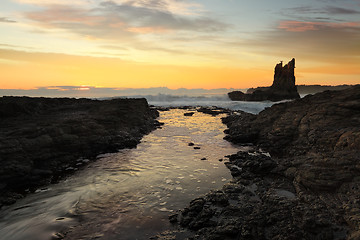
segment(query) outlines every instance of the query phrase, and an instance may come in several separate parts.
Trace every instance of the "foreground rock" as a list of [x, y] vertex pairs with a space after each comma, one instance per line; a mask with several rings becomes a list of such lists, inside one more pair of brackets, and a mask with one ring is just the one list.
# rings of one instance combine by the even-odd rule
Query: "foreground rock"
[[229, 98], [234, 101], [279, 101], [289, 99], [296, 99], [300, 98], [298, 91], [297, 93], [297, 88], [295, 84], [295, 77], [294, 73], [295, 65], [295, 59], [292, 59], [289, 63], [284, 66], [283, 67], [282, 62], [276, 65], [274, 73], [274, 80], [272, 86], [268, 88], [264, 88], [253, 91], [251, 94], [246, 94], [240, 91], [236, 91], [228, 93]]
[[39, 186], [56, 180], [62, 175], [75, 170], [83, 165], [100, 153], [113, 152], [123, 148], [131, 148], [136, 146], [143, 135], [148, 133], [160, 124], [154, 119], [158, 116], [157, 111], [150, 109], [145, 99], [118, 99], [103, 101], [85, 99], [51, 98], [1, 97], [0, 102], [0, 205], [12, 203], [26, 191], [32, 191]]
[[[225, 163], [230, 170], [234, 180], [227, 184], [220, 190], [212, 192], [191, 202], [187, 208], [169, 218], [181, 228], [192, 230], [189, 239], [332, 239], [360, 239], [360, 95], [360, 85], [343, 91], [325, 92], [299, 100], [275, 105], [256, 115], [245, 113], [230, 116], [222, 120], [229, 126], [227, 139], [235, 143], [249, 146], [252, 150], [228, 156], [229, 161]], [[183, 229], [164, 235], [159, 235], [156, 239], [170, 239]]]

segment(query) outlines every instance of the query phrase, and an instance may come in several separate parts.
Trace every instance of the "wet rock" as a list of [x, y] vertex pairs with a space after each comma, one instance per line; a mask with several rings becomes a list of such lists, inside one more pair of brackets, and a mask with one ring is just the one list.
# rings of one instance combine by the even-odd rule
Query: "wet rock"
[[217, 191], [213, 191], [207, 194], [205, 198], [206, 201], [216, 205], [223, 206], [227, 206], [229, 204], [228, 197], [225, 193], [219, 190]]
[[176, 214], [172, 214], [174, 215], [170, 215], [169, 218], [170, 223], [174, 223], [178, 222], [178, 216], [180, 215]]
[[166, 107], [156, 107], [155, 109], [158, 111], [170, 111], [170, 108]]
[[202, 211], [205, 203], [206, 202], [205, 199], [201, 198], [198, 198], [191, 201], [189, 207], [188, 207], [183, 210], [182, 210], [180, 218], [180, 225], [184, 227], [186, 226], [190, 227], [190, 224], [194, 225], [193, 222], [197, 221], [198, 217]]
[[269, 157], [261, 153], [257, 152], [252, 154], [245, 152], [238, 152], [237, 154], [231, 155], [229, 157], [229, 162], [225, 163], [226, 165], [230, 170], [233, 176], [237, 176], [242, 174], [244, 173], [249, 174], [253, 173], [254, 174], [266, 174], [276, 167], [277, 163]]
[[214, 116], [216, 116], [220, 114], [229, 114], [231, 111], [230, 110], [217, 107], [202, 107], [198, 109], [197, 110], [197, 111], [202, 113], [207, 114]]
[[52, 235], [51, 238], [53, 240], [60, 240], [65, 238], [66, 237], [62, 234], [60, 233], [56, 233]]

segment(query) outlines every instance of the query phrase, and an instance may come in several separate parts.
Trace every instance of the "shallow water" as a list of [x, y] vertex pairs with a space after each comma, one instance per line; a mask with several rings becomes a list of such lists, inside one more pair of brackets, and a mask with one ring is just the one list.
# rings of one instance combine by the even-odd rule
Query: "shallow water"
[[[122, 150], [117, 153], [103, 155], [96, 161], [91, 163], [85, 168], [63, 181], [29, 195], [15, 204], [0, 211], [0, 240], [47, 240], [55, 233], [61, 231], [68, 232], [65, 239], [145, 239], [171, 227], [168, 221], [168, 216], [180, 209], [186, 207], [191, 200], [204, 194], [213, 189], [220, 189], [223, 184], [231, 179], [230, 171], [218, 160], [227, 155], [237, 152], [238, 148], [223, 140], [225, 126], [221, 123], [220, 116], [215, 117], [196, 112], [192, 117], [184, 117], [185, 110], [174, 109], [167, 112], [162, 112], [159, 121], [166, 123], [162, 129], [157, 130], [144, 137], [141, 144], [135, 149]], [[196, 146], [187, 146], [192, 141]]]

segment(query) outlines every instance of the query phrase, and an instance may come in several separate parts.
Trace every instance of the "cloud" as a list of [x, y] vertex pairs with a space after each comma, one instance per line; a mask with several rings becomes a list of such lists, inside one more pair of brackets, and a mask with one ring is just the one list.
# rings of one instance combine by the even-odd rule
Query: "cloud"
[[115, 45], [100, 45], [99, 47], [101, 48], [114, 50], [125, 51], [129, 50], [129, 48], [121, 46]]
[[[41, 10], [24, 13], [27, 18], [35, 22], [39, 27], [50, 29], [62, 29], [83, 36], [96, 39], [119, 40], [117, 39], [132, 41], [138, 36], [149, 34], [165, 34], [178, 31], [199, 32], [217, 32], [226, 30], [229, 26], [226, 24], [207, 16], [190, 16], [178, 15], [171, 12], [170, 2], [175, 2], [168, 0], [162, 0], [158, 1], [150, 0], [144, 1], [127, 1], [122, 3], [118, 3], [113, 1], [106, 1], [102, 2], [95, 7], [88, 8], [79, 6], [61, 5], [43, 5]], [[183, 1], [174, 1], [181, 3]]]
[[321, 8], [317, 8], [310, 6], [303, 6], [299, 7], [296, 7], [283, 9], [286, 11], [284, 12], [290, 12], [290, 14], [318, 14], [335, 15], [333, 14], [345, 15], [349, 14], [350, 15], [356, 14], [360, 14], [360, 11], [353, 9], [344, 8], [342, 7], [328, 6]]
[[328, 6], [330, 7], [326, 7], [325, 9], [327, 13], [332, 14], [360, 14], [360, 11], [358, 11], [353, 9], [349, 9], [338, 7], [334, 7]]
[[9, 19], [4, 17], [0, 17], [0, 22], [9, 23], [16, 23], [17, 21]]
[[251, 39], [245, 40], [239, 40], [237, 45], [248, 48], [250, 52], [257, 54], [266, 55], [273, 57], [293, 57], [300, 58], [304, 61], [311, 62], [338, 64], [342, 66], [349, 64], [359, 65], [360, 47], [360, 22], [346, 22], [342, 23], [332, 22], [306, 22], [295, 20], [280, 21], [277, 27], [271, 30], [255, 33]]
[[89, 1], [87, 0], [75, 0], [77, 1], [69, 0], [14, 0], [17, 2], [25, 4], [37, 5], [39, 6], [55, 4], [73, 5], [88, 5], [89, 3]]
[[322, 21], [325, 22], [343, 22], [358, 21], [357, 15], [360, 15], [360, 10], [358, 5], [350, 4], [346, 4], [347, 7], [331, 6], [316, 7], [310, 6], [302, 6], [289, 8], [285, 8], [280, 11], [281, 15], [285, 16], [285, 18], [299, 21], [312, 22]]
[[202, 5], [198, 3], [192, 2], [185, 0], [114, 0], [113, 2], [118, 4], [122, 4], [129, 5], [136, 7], [143, 7], [151, 9], [155, 9], [157, 10], [170, 12], [174, 14], [181, 15], [200, 15], [198, 14], [204, 11]]
[[[118, 4], [112, 1], [106, 1], [108, 2], [103, 2], [99, 5], [102, 7], [101, 11], [106, 14], [115, 15], [119, 16], [125, 19], [128, 24], [132, 27], [144, 27], [157, 29], [170, 30], [199, 31], [203, 32], [214, 31], [222, 31], [228, 27], [228, 25], [214, 19], [207, 17], [202, 16], [198, 17], [186, 17], [179, 15], [174, 14], [165, 7], [161, 8], [153, 8], [153, 6], [150, 8], [146, 6], [140, 6], [134, 5], [133, 1], [127, 2], [122, 4]], [[167, 6], [164, 3], [163, 6]]]
[[[113, 0], [114, 3], [119, 4], [126, 5], [130, 5], [134, 7], [143, 7], [151, 9], [155, 9], [163, 11], [167, 11], [174, 14], [185, 15], [199, 15], [199, 13], [204, 12], [203, 6], [199, 3], [193, 2], [186, 0]], [[101, 1], [95, 0], [75, 0], [77, 1], [69, 0], [14, 0], [20, 3], [33, 5], [37, 6], [54, 5], [75, 6], [90, 7], [94, 7], [98, 5]]]
[[340, 23], [332, 22], [313, 22], [295, 21], [289, 20], [291, 21], [281, 21], [278, 27], [279, 29], [283, 29], [287, 31], [294, 32], [298, 32], [313, 31], [323, 29], [348, 28], [349, 29], [357, 30], [356, 29], [360, 30], [360, 22], [344, 22]]

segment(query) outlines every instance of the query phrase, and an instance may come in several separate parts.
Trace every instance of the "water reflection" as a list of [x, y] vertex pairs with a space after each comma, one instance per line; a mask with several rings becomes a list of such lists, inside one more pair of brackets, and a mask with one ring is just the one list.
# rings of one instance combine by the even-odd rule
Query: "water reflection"
[[[226, 155], [234, 153], [238, 150], [229, 143], [223, 140], [225, 126], [221, 122], [218, 117], [197, 113], [190, 117], [184, 116], [185, 110], [179, 110], [175, 109], [168, 112], [162, 112], [159, 120], [165, 123], [164, 128], [155, 131], [145, 137], [137, 149], [123, 150], [117, 153], [102, 155], [97, 161], [90, 164], [84, 170], [77, 173], [59, 184], [51, 186], [51, 189], [33, 194], [4, 210], [0, 214], [0, 239], [24, 239], [35, 240], [49, 239], [49, 233], [67, 229], [68, 233], [65, 239], [147, 239], [158, 232], [170, 227], [167, 217], [170, 213], [182, 208], [192, 199], [206, 193], [211, 189], [218, 189], [232, 176], [219, 159]], [[188, 146], [191, 141], [195, 146]], [[203, 162], [202, 158], [208, 159]]]

